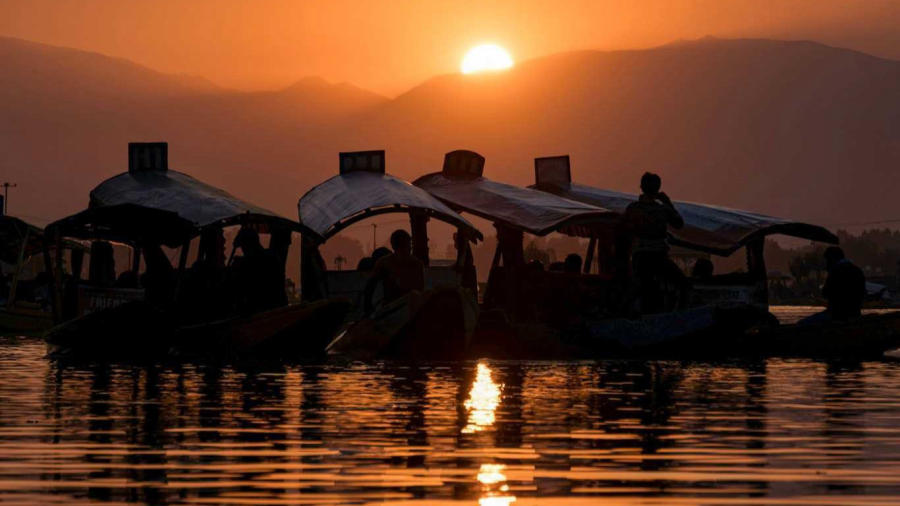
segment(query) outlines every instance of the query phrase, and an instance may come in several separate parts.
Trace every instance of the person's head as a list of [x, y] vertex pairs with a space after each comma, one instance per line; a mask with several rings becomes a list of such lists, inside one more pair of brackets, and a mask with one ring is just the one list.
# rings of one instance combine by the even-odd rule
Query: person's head
[[244, 254], [254, 253], [262, 249], [262, 247], [258, 232], [248, 227], [242, 227], [238, 233], [234, 241], [234, 246], [241, 248]]
[[824, 258], [825, 258], [827, 267], [831, 268], [845, 258], [845, 255], [842, 248], [835, 246], [831, 246], [826, 249], [824, 253]]
[[542, 271], [544, 270], [544, 266], [542, 262], [539, 260], [535, 259], [531, 261], [527, 264], [528, 268], [533, 271]]
[[399, 229], [391, 233], [390, 240], [391, 247], [395, 253], [409, 253], [411, 250], [411, 236], [405, 230]]
[[385, 247], [378, 247], [373, 251], [372, 258], [374, 262], [382, 258], [391, 254], [391, 250]]
[[582, 265], [582, 258], [577, 254], [572, 253], [568, 255], [565, 259], [564, 264], [564, 272], [571, 273], [580, 273]]
[[694, 264], [692, 270], [692, 277], [701, 279], [708, 278], [712, 276], [714, 271], [714, 266], [711, 260], [707, 258], [698, 258]]
[[375, 259], [372, 257], [364, 257], [358, 261], [356, 270], [363, 272], [368, 272], [373, 270], [375, 265]]
[[659, 175], [647, 172], [641, 177], [640, 186], [642, 193], [649, 195], [654, 195], [660, 192], [661, 186], [661, 179]]

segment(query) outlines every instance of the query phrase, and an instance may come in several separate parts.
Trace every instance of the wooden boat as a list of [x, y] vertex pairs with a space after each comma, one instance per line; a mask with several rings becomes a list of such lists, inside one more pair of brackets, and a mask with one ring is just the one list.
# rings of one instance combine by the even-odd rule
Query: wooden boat
[[332, 341], [327, 350], [330, 355], [339, 355], [361, 360], [377, 358], [449, 360], [466, 358], [477, 319], [478, 307], [471, 293], [464, 289], [447, 287], [420, 292], [413, 292], [381, 307], [370, 316], [351, 323]]
[[881, 358], [886, 352], [900, 346], [900, 311], [887, 313], [866, 315], [849, 320], [807, 324], [800, 323], [760, 329], [748, 333], [734, 345], [734, 353], [743, 355], [792, 356], [827, 358]]
[[[767, 271], [763, 254], [765, 237], [776, 234], [832, 244], [839, 242], [837, 236], [821, 226], [725, 207], [680, 201], [674, 201], [674, 205], [684, 219], [684, 228], [669, 231], [669, 243], [689, 251], [704, 255], [730, 256], [742, 248], [746, 250], [748, 272], [743, 275], [712, 276], [707, 279], [695, 280], [693, 288], [695, 303], [704, 304], [730, 303], [734, 302], [752, 304], [764, 307], [768, 305]], [[598, 188], [573, 182], [569, 155], [538, 158], [534, 160], [535, 183], [532, 188], [571, 200], [604, 208], [623, 216], [629, 204], [638, 200], [639, 195]], [[602, 256], [598, 256], [598, 267], [605, 263]], [[608, 251], [615, 255], [613, 250], [598, 248], [599, 252]]]
[[[301, 285], [304, 299], [312, 301], [330, 297], [347, 297], [353, 302], [346, 326], [329, 347], [329, 353], [358, 357], [411, 357], [454, 358], [463, 352], [474, 327], [477, 309], [473, 293], [476, 289], [474, 275], [467, 277], [467, 266], [472, 267], [470, 243], [482, 239], [481, 233], [458, 213], [425, 191], [385, 172], [385, 151], [341, 152], [339, 173], [311, 189], [298, 200], [299, 222], [316, 233], [321, 240], [303, 239]], [[425, 293], [417, 292], [382, 306], [372, 315], [363, 314], [363, 291], [371, 273], [358, 270], [328, 270], [319, 252], [320, 246], [349, 225], [386, 213], [408, 214], [414, 255], [425, 265], [424, 279]], [[456, 260], [441, 260], [430, 258], [426, 224], [431, 218], [456, 227]], [[381, 297], [380, 286], [373, 295], [376, 306]]]
[[484, 356], [499, 359], [590, 359], [632, 357], [672, 357], [691, 356], [696, 350], [690, 351], [692, 344], [741, 338], [749, 329], [770, 326], [777, 323], [769, 313], [754, 305], [744, 304], [710, 305], [632, 318], [616, 318], [597, 320], [586, 320], [562, 329], [554, 328], [544, 323], [534, 322], [505, 325], [480, 321], [473, 348], [473, 356]]
[[141, 301], [132, 301], [101, 312], [93, 313], [52, 328], [45, 337], [52, 357], [61, 358], [107, 360], [158, 361], [172, 357], [179, 358], [227, 360], [244, 359], [274, 359], [290, 361], [304, 360], [323, 356], [328, 340], [339, 330], [349, 308], [349, 301], [332, 299], [313, 303], [296, 304], [248, 315], [177, 327], [178, 316]]
[[[67, 237], [104, 242], [107, 251], [113, 242], [132, 248], [131, 285], [123, 289], [119, 280], [111, 279], [109, 265], [100, 265], [87, 280], [78, 283], [77, 307], [72, 311], [78, 318], [53, 329], [46, 338], [56, 352], [87, 356], [158, 357], [174, 346], [195, 355], [248, 354], [256, 352], [271, 354], [279, 344], [287, 355], [295, 354], [318, 341], [320, 354], [344, 316], [347, 303], [335, 301], [312, 305], [278, 307], [245, 316], [222, 319], [225, 304], [210, 308], [196, 302], [204, 297], [215, 298], [223, 276], [202, 277], [208, 272], [227, 273], [223, 229], [230, 226], [242, 226], [270, 236], [266, 258], [282, 262], [279, 266], [282, 276], [292, 232], [315, 238], [316, 233], [299, 223], [243, 200], [168, 167], [167, 143], [130, 143], [128, 171], [104, 181], [92, 191], [88, 209], [53, 223], [46, 229], [56, 238]], [[148, 250], [154, 254], [154, 264], [169, 262], [161, 250], [162, 246], [180, 250], [177, 268], [169, 265], [159, 271], [166, 276], [172, 271], [174, 279], [164, 277], [165, 286], [153, 298], [139, 282], [142, 251], [149, 264]], [[208, 249], [201, 248], [194, 279], [188, 276], [187, 265], [191, 241], [205, 233]], [[201, 295], [181, 296], [185, 286], [200, 287]], [[191, 279], [210, 280], [207, 284], [191, 284]], [[61, 283], [57, 282], [57, 300], [61, 300]], [[305, 324], [303, 340], [296, 331]], [[68, 311], [57, 311], [57, 322]], [[95, 271], [106, 276], [94, 276]]]
[[[44, 230], [15, 217], [0, 214], [0, 262], [14, 266], [11, 282], [5, 295], [6, 300], [0, 309], [0, 334], [36, 335], [53, 326], [52, 300], [30, 300], [27, 293], [29, 284], [34, 284], [34, 280], [26, 281], [26, 271], [33, 270], [39, 276], [45, 272], [53, 272], [49, 262], [57, 245], [49, 243], [44, 234]], [[59, 246], [70, 255], [69, 265], [80, 266], [85, 249], [81, 244], [73, 241], [62, 241]], [[38, 258], [43, 254], [43, 259]]]

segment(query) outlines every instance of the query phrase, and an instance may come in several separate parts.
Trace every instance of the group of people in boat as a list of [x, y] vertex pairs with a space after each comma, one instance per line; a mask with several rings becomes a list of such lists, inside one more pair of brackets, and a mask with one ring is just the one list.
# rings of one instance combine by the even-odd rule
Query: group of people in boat
[[[686, 307], [692, 283], [710, 282], [713, 278], [714, 264], [707, 258], [697, 259], [689, 278], [670, 257], [669, 230], [683, 228], [684, 220], [668, 196], [661, 190], [662, 182], [660, 175], [647, 172], [640, 179], [641, 193], [639, 199], [628, 206], [618, 230], [620, 238], [628, 245], [622, 250], [630, 252], [630, 270], [633, 280], [631, 294], [626, 298], [628, 305], [636, 301], [640, 314], [652, 314]], [[373, 310], [372, 299], [375, 289], [380, 283], [383, 287], [384, 302], [391, 302], [415, 290], [424, 290], [424, 264], [412, 254], [410, 234], [403, 230], [397, 230], [390, 236], [391, 252], [386, 248], [377, 248], [371, 257], [362, 258], [357, 270], [371, 272], [362, 298], [366, 315]], [[833, 246], [824, 251], [829, 275], [821, 292], [828, 302], [827, 310], [808, 319], [805, 323], [814, 323], [833, 319], [840, 320], [859, 316], [865, 296], [865, 277], [862, 271], [845, 258], [841, 248]], [[583, 261], [581, 255], [572, 253], [561, 262], [553, 262], [547, 267], [548, 271], [578, 275], [582, 273]], [[666, 287], [675, 287], [677, 307], [667, 306], [665, 298]], [[528, 267], [543, 271], [545, 266], [534, 260]]]
[[200, 321], [224, 317], [231, 314], [249, 314], [285, 305], [288, 301], [285, 288], [285, 263], [290, 242], [290, 230], [285, 233], [273, 232], [267, 248], [263, 246], [258, 232], [252, 226], [242, 226], [232, 242], [233, 253], [230, 262], [226, 255], [227, 243], [224, 228], [208, 228], [200, 235], [197, 259], [187, 268], [180, 286], [177, 270], [159, 243], [142, 242], [138, 248], [145, 264], [144, 272], [139, 276], [132, 270], [127, 270], [116, 276], [115, 256], [112, 244], [105, 241], [92, 242], [89, 280], [92, 286], [122, 288], [142, 288], [147, 302], [165, 306], [172, 300], [187, 319]]

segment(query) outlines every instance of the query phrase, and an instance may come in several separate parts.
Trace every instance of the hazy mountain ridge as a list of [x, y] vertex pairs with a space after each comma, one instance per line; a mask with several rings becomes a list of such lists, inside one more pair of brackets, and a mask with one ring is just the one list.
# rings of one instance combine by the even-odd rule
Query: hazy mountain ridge
[[95, 54], [0, 38], [0, 110], [7, 119], [0, 126], [0, 146], [5, 154], [3, 177], [21, 184], [13, 193], [11, 210], [53, 219], [87, 204], [87, 191], [103, 178], [125, 169], [125, 143], [131, 140], [169, 140], [172, 168], [183, 170], [294, 218], [296, 199], [312, 185], [336, 173], [338, 150], [387, 148], [388, 171], [411, 178], [440, 168], [443, 152], [459, 148], [475, 149], [487, 157], [486, 176], [522, 184], [533, 182], [533, 156], [571, 153], [576, 180], [631, 191], [643, 170], [659, 171], [671, 195], [827, 223], [900, 215], [900, 199], [895, 199], [900, 161], [900, 62], [805, 41], [701, 39], [641, 50], [568, 52], [519, 63], [510, 71], [494, 74], [437, 76], [391, 100], [348, 84], [330, 84], [319, 78], [307, 78], [285, 89], [265, 92], [240, 92], [219, 88], [202, 80], [161, 74], [132, 63]]

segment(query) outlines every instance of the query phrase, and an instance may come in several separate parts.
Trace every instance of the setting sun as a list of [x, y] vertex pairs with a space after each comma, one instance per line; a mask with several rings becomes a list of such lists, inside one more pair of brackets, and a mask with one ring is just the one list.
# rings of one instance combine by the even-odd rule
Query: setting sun
[[513, 66], [513, 60], [508, 51], [498, 45], [492, 44], [484, 44], [472, 48], [467, 52], [462, 61], [461, 66], [461, 72], [465, 74], [487, 71], [493, 71], [506, 69]]

